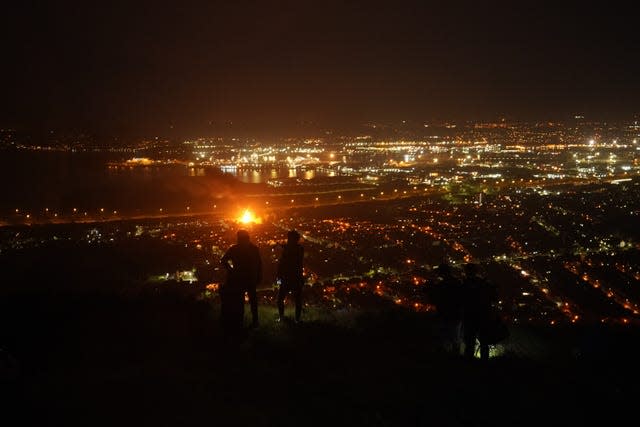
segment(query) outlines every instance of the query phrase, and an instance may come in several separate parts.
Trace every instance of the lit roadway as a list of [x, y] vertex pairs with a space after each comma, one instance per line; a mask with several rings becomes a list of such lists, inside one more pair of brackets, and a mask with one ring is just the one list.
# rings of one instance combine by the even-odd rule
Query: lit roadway
[[206, 217], [212, 219], [226, 219], [238, 217], [244, 209], [250, 209], [260, 216], [292, 208], [329, 206], [343, 204], [375, 202], [383, 200], [393, 200], [428, 195], [442, 194], [446, 191], [441, 188], [429, 188], [410, 190], [395, 190], [365, 189], [359, 187], [327, 190], [323, 191], [261, 194], [240, 194], [234, 199], [228, 197], [220, 200], [208, 210], [199, 210], [188, 207], [180, 211], [161, 208], [154, 212], [142, 212], [138, 214], [132, 214], [104, 209], [94, 213], [80, 212], [65, 215], [46, 210], [36, 214], [24, 212], [17, 210], [15, 214], [0, 222], [0, 226], [19, 225], [86, 223], [93, 223], [117, 221], [146, 220], [186, 217]]
[[[155, 212], [128, 213], [106, 208], [93, 212], [83, 210], [72, 213], [56, 213], [47, 209], [29, 212], [16, 209], [15, 213], [6, 216], [0, 220], [0, 226], [25, 224], [29, 225], [42, 224], [86, 223], [115, 221], [161, 219], [180, 217], [232, 218], [244, 209], [249, 208], [254, 211], [267, 213], [289, 208], [330, 206], [339, 204], [362, 203], [375, 201], [401, 199], [426, 195], [430, 196], [447, 193], [446, 186], [434, 187], [412, 186], [402, 190], [392, 188], [372, 187], [367, 188], [356, 187], [315, 191], [300, 191], [284, 193], [252, 194], [239, 194], [234, 199], [227, 197], [218, 201], [216, 206], [211, 202], [211, 208], [198, 209], [187, 207], [183, 210], [169, 210], [160, 208]], [[575, 185], [600, 184], [618, 179], [627, 179], [630, 175], [622, 174], [618, 176], [611, 176], [606, 179], [580, 179], [576, 178], [558, 179], [518, 180], [505, 179], [487, 180], [483, 183], [494, 191], [514, 187], [542, 187], [564, 185]]]

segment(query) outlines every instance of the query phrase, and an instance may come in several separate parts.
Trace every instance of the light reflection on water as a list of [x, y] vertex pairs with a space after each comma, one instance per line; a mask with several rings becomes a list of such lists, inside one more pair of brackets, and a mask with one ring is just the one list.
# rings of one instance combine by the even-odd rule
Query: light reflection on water
[[328, 174], [312, 169], [295, 169], [297, 168], [283, 169], [272, 168], [270, 169], [257, 170], [251, 169], [242, 169], [230, 170], [226, 172], [236, 177], [240, 181], [253, 184], [264, 183], [269, 180], [278, 179], [293, 179], [297, 178], [305, 180], [310, 180], [322, 176], [335, 176], [333, 172]]
[[123, 162], [131, 156], [122, 153], [64, 152], [39, 152], [5, 151], [0, 153], [0, 192], [3, 196], [0, 200], [0, 213], [13, 212], [17, 209], [41, 210], [46, 208], [67, 211], [73, 208], [83, 209], [94, 209], [106, 206], [117, 210], [167, 207], [168, 202], [178, 205], [190, 203], [192, 199], [204, 200], [227, 191], [224, 176], [233, 177], [244, 183], [259, 184], [275, 179], [297, 179], [308, 180], [328, 175], [325, 171], [317, 170], [278, 168], [221, 170], [216, 168], [189, 167], [179, 164], [160, 166], [109, 166], [109, 162]]

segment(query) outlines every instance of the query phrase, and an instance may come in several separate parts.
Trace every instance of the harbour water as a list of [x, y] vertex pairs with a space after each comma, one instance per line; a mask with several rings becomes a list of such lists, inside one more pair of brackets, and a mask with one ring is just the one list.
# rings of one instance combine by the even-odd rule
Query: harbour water
[[79, 152], [27, 150], [17, 151], [6, 150], [0, 152], [0, 217], [5, 218], [20, 215], [54, 214], [67, 215], [71, 212], [147, 212], [162, 209], [175, 209], [199, 204], [203, 206], [243, 189], [254, 187], [257, 192], [270, 180], [281, 180], [294, 179], [307, 180], [326, 175], [322, 171], [281, 168], [246, 169], [188, 166], [182, 163], [140, 166], [113, 166], [113, 164], [124, 164], [128, 157], [122, 153], [104, 152]]

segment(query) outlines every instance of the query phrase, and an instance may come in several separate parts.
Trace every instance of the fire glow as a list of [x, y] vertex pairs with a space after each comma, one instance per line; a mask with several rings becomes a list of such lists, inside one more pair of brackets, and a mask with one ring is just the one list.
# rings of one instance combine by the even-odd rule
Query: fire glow
[[261, 219], [248, 209], [245, 209], [241, 215], [238, 219], [238, 222], [242, 224], [248, 225], [249, 224], [259, 224], [261, 223]]

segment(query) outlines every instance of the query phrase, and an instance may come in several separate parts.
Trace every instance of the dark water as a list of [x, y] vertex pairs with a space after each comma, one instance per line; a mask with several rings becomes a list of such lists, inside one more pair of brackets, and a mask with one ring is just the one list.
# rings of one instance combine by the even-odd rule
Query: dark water
[[319, 173], [312, 170], [278, 169], [256, 170], [221, 170], [217, 168], [195, 168], [177, 164], [164, 166], [110, 167], [109, 162], [121, 162], [133, 157], [129, 154], [102, 152], [20, 151], [0, 151], [0, 219], [31, 214], [31, 218], [54, 215], [67, 216], [75, 212], [91, 214], [116, 211], [120, 214], [147, 214], [153, 212], [186, 209], [206, 209], [221, 200], [236, 197], [245, 192], [255, 193], [263, 190], [266, 180], [285, 178], [313, 179]]
[[80, 193], [94, 185], [99, 186], [108, 183], [108, 177], [105, 170], [105, 165], [109, 158], [104, 154], [55, 152], [3, 151], [0, 154], [0, 187], [2, 194], [1, 205], [3, 212], [12, 208], [31, 209], [42, 207], [59, 208], [66, 204], [81, 203]]
[[88, 153], [25, 151], [0, 151], [0, 214], [7, 215], [17, 210], [37, 212], [46, 210], [68, 212], [73, 209], [82, 210], [135, 210], [177, 205], [193, 202], [213, 200], [234, 185], [234, 178], [219, 171], [202, 171], [180, 165], [156, 167], [110, 168], [108, 162], [124, 161], [127, 157], [117, 153]]

